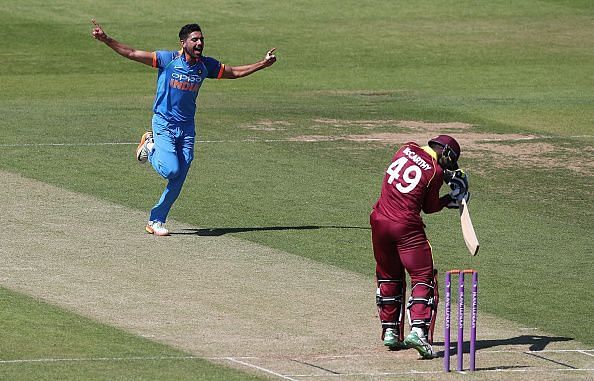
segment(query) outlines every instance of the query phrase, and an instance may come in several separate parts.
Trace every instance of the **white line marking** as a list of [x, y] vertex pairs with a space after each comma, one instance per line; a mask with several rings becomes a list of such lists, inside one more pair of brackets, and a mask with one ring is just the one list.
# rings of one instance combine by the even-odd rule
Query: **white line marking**
[[[359, 376], [371, 377], [434, 374], [440, 374], [444, 372], [440, 371], [424, 371], [412, 370], [396, 372], [380, 372], [374, 373], [356, 372], [350, 373], [317, 375], [311, 374], [298, 374], [284, 375], [269, 369], [258, 366], [242, 360], [257, 360], [262, 358], [249, 356], [241, 357], [208, 357], [206, 358], [194, 356], [149, 356], [145, 357], [106, 357], [84, 358], [52, 358], [26, 359], [0, 360], [0, 365], [7, 364], [13, 364], [65, 362], [106, 361], [152, 361], [175, 360], [223, 360], [232, 362], [264, 372], [289, 381], [300, 381], [293, 377], [320, 378], [327, 378], [331, 377], [336, 378]], [[565, 372], [594, 372], [594, 368], [532, 368], [528, 369], [478, 369], [479, 372], [500, 373], [542, 373]], [[577, 349], [573, 350], [551, 350], [529, 351], [480, 351], [485, 354], [490, 353], [507, 353], [572, 352], [585, 354], [589, 356], [593, 356], [594, 349]], [[339, 355], [335, 356], [319, 356], [316, 358], [339, 358], [368, 357], [368, 355]], [[467, 371], [459, 372], [452, 372], [455, 373], [470, 374]]]
[[[422, 375], [425, 374], [443, 374], [443, 370], [435, 371], [423, 371], [409, 370], [411, 371], [393, 372], [387, 372], [369, 373], [359, 372], [355, 373], [329, 374], [319, 375], [297, 374], [293, 374], [289, 376], [296, 377], [319, 378], [327, 378], [332, 377], [339, 378], [343, 377], [364, 376], [368, 378], [384, 376]], [[486, 370], [477, 369], [477, 372], [502, 373], [545, 373], [571, 371], [580, 371], [589, 372], [594, 371], [594, 368], [569, 369], [565, 368], [555, 369], [548, 369], [541, 368], [537, 369], [484, 369]], [[450, 373], [454, 373], [470, 375], [475, 372], [465, 371], [453, 371]]]
[[56, 362], [74, 362], [97, 361], [149, 361], [172, 360], [183, 360], [204, 359], [199, 357], [193, 356], [163, 356], [159, 357], [108, 357], [86, 358], [52, 358], [28, 359], [0, 360], [0, 364], [9, 364], [30, 363], [49, 362], [47, 363]]
[[[325, 378], [332, 377], [339, 378], [343, 377], [362, 376], [366, 376], [366, 378], [373, 377], [385, 376], [404, 375], [411, 375], [415, 374], [419, 375], [426, 374], [440, 374], [444, 372], [442, 370], [438, 371], [424, 371], [408, 370], [410, 371], [394, 372], [384, 372], [370, 373], [358, 372], [335, 374], [312, 375], [306, 374], [293, 374], [290, 376], [295, 377], [320, 378]], [[461, 372], [452, 372], [455, 373], [463, 373]]]
[[572, 136], [528, 136], [519, 138], [509, 139], [504, 137], [498, 138], [493, 138], [477, 139], [477, 142], [504, 142], [525, 141], [543, 139], [553, 139], [557, 138], [561, 139], [568, 138], [576, 139], [587, 138], [594, 138], [594, 135], [576, 135]]
[[373, 357], [377, 357], [377, 354], [373, 354], [369, 353], [371, 354], [362, 354], [342, 355], [324, 355], [311, 357], [314, 359], [345, 359], [352, 358]]
[[[178, 356], [148, 356], [146, 357], [139, 356], [135, 357], [101, 357], [79, 358], [48, 358], [26, 359], [0, 360], [0, 364], [9, 363], [22, 363], [45, 362], [72, 362], [95, 361], [136, 361], [149, 360], [153, 361], [166, 360], [185, 360], [202, 359], [214, 361], [215, 360], [223, 360], [240, 361], [237, 359], [248, 360], [257, 360], [262, 358], [255, 356], [245, 356], [231, 357], [227, 356], [221, 357]], [[503, 353], [557, 353], [572, 352], [584, 354], [590, 356], [594, 356], [594, 349], [554, 349], [548, 350], [543, 350], [530, 351], [514, 350], [481, 350], [478, 352], [482, 354]], [[359, 358], [375, 356], [374, 354], [354, 354], [350, 355], [334, 355], [312, 356], [311, 359], [329, 359], [352, 358]], [[279, 357], [279, 359], [290, 359], [290, 357]]]
[[99, 146], [122, 145], [136, 145], [139, 143], [119, 142], [98, 142], [94, 143], [30, 143], [8, 144], [0, 144], [0, 147], [31, 147], [52, 146], [62, 147], [81, 146]]
[[[339, 136], [320, 136], [312, 139], [300, 139], [296, 138], [286, 139], [259, 139], [227, 140], [196, 140], [195, 144], [205, 144], [218, 143], [222, 144], [229, 143], [285, 143], [289, 142], [294, 143], [302, 143], [338, 141], [352, 141], [365, 142], [384, 141], [380, 138], [361, 138], [353, 139], [349, 137]], [[66, 147], [89, 146], [104, 146], [127, 145], [137, 145], [139, 142], [98, 142], [94, 143], [28, 143], [0, 144], [0, 147], [11, 147], [15, 148], [22, 147], [41, 147], [45, 146], [52, 147]], [[509, 142], [542, 139], [552, 139], [557, 138], [561, 139], [568, 138], [594, 138], [594, 135], [579, 135], [575, 136], [558, 136], [560, 137], [544, 136], [527, 137], [512, 139], [500, 138], [482, 139], [478, 139], [477, 142]]]
[[[512, 350], [514, 349], [506, 350], [495, 350], [481, 349], [476, 352], [480, 351], [480, 353], [527, 353], [547, 353], [578, 352], [583, 353], [594, 356], [594, 354], [589, 354], [588, 352], [592, 352], [594, 353], [594, 349], [567, 349], [533, 350]], [[350, 358], [369, 357], [373, 357], [377, 355], [373, 354], [353, 354], [351, 355], [331, 355], [315, 356], [310, 358], [317, 359], [333, 359]]]
[[522, 372], [526, 373], [551, 372], [563, 372], [584, 371], [589, 372], [594, 370], [594, 368], [563, 368], [553, 369], [540, 368], [536, 369], [492, 369], [482, 370], [485, 372]]
[[594, 349], [562, 349], [552, 350], [548, 350], [544, 349], [546, 350], [532, 351], [524, 351], [527, 352], [535, 352], [533, 353], [542, 352], [594, 352]]
[[535, 351], [527, 350], [528, 351], [522, 350], [478, 350], [482, 353], [552, 353], [575, 352], [594, 352], [594, 349], [553, 349], [549, 350], [543, 349], [545, 350], [533, 350]]
[[232, 362], [238, 363], [239, 364], [257, 369], [262, 371], [290, 381], [300, 381], [293, 378], [283, 375], [280, 374], [268, 369], [252, 364], [248, 363], [244, 361], [241, 361], [231, 357], [227, 357], [226, 359]]
[[[107, 146], [128, 145], [137, 146], [138, 142], [98, 142], [94, 143], [27, 143], [5, 144], [0, 144], [0, 147], [10, 147], [14, 148], [25, 147], [62, 147], [95, 146]], [[198, 144], [219, 143], [261, 143], [284, 142], [314, 142], [317, 140], [302, 140], [280, 139], [246, 139], [244, 140], [197, 140], [194, 142]]]

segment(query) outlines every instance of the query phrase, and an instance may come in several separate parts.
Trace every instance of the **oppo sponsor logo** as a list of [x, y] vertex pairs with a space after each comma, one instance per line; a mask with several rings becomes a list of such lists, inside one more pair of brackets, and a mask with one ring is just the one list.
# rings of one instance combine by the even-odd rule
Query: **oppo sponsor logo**
[[190, 91], [197, 92], [200, 86], [201, 77], [197, 75], [189, 75], [176, 73], [172, 73], [172, 77], [170, 80], [170, 87], [181, 90], [186, 91]]
[[200, 76], [196, 75], [190, 75], [175, 73], [176, 72], [172, 73], [172, 78], [181, 82], [185, 82], [196, 83], [201, 82], [201, 80]]

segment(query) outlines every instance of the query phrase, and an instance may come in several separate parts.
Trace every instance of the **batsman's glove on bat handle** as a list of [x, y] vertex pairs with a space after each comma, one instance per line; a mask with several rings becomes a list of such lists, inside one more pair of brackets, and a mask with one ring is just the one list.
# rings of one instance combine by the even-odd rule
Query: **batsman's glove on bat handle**
[[444, 182], [447, 177], [448, 185], [451, 189], [449, 195], [452, 200], [447, 206], [449, 208], [457, 208], [458, 203], [464, 199], [468, 202], [470, 198], [468, 178], [464, 171], [460, 169], [453, 171], [447, 171], [447, 173], [444, 173]]
[[453, 198], [450, 196], [451, 201], [447, 204], [446, 203], [446, 208], [451, 209], [459, 209], [461, 200], [463, 199], [468, 203], [471, 197], [471, 193], [470, 192], [466, 192], [463, 197], [462, 197], [458, 199]]
[[468, 183], [466, 179], [463, 179], [453, 178], [448, 185], [450, 186], [451, 190], [448, 194], [453, 198], [458, 199], [462, 198], [464, 194], [468, 192]]
[[443, 172], [444, 174], [443, 178], [445, 183], [449, 185], [452, 179], [456, 178], [461, 179], [466, 179], [467, 181], [467, 176], [464, 170], [460, 169], [452, 170], [445, 169]]

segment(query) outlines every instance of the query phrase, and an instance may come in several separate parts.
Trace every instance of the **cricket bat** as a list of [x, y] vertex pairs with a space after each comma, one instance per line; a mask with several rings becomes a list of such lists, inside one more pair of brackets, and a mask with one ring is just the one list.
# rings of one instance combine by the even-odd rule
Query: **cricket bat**
[[459, 207], [461, 222], [461, 226], [464, 240], [467, 247], [471, 255], [474, 256], [478, 253], [479, 247], [479, 242], [474, 229], [469, 213], [467, 204], [465, 198], [459, 203]]

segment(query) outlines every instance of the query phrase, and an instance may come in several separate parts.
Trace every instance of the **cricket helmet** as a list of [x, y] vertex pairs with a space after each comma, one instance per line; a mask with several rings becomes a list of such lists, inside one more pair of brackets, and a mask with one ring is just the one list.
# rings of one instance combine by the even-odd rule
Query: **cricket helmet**
[[428, 144], [430, 145], [435, 144], [441, 146], [443, 149], [441, 155], [442, 160], [440, 160], [440, 164], [446, 169], [453, 170], [458, 169], [458, 165], [457, 162], [460, 156], [461, 152], [460, 146], [458, 142], [452, 137], [448, 135], [439, 135], [429, 140]]

